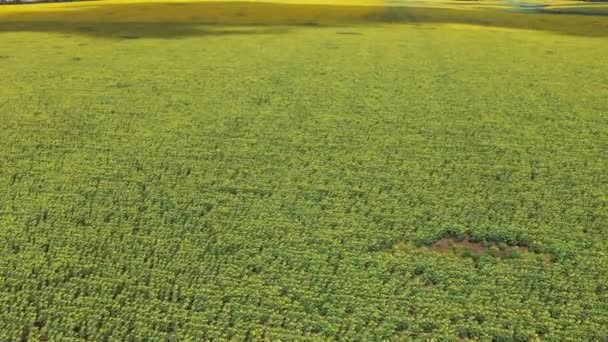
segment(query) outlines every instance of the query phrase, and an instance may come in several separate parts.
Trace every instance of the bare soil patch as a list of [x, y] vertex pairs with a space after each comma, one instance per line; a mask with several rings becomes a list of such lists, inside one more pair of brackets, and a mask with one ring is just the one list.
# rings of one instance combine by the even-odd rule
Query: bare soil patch
[[479, 243], [472, 242], [469, 236], [466, 236], [464, 240], [460, 241], [457, 241], [452, 238], [443, 238], [439, 240], [434, 244], [426, 248], [437, 251], [442, 252], [447, 252], [452, 250], [456, 248], [467, 250], [480, 254], [488, 252], [488, 247], [483, 246]]
[[[430, 245], [420, 247], [424, 250], [429, 252], [446, 253], [452, 253], [462, 257], [469, 257], [476, 258], [488, 254], [498, 258], [515, 258], [534, 254], [538, 254], [531, 251], [527, 246], [511, 245], [495, 242], [489, 244], [487, 243], [474, 242], [469, 235], [465, 235], [464, 239], [460, 240], [460, 241], [450, 237], [445, 237]], [[547, 256], [546, 260], [550, 260], [550, 256]]]

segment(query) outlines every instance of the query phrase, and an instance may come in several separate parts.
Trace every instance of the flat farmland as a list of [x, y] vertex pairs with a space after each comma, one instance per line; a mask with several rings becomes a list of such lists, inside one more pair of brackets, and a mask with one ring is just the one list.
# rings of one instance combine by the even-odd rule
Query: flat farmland
[[277, 3], [99, 1], [0, 7], [0, 340], [190, 341], [215, 340], [602, 340], [608, 338], [608, 25], [604, 5], [547, 3], [531, 12], [501, 2], [431, 2], [412, 5], [358, 2], [313, 4]]

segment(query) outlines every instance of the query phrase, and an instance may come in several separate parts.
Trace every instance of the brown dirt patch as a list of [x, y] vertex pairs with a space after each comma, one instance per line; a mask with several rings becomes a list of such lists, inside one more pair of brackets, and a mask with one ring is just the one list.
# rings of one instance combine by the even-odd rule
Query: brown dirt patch
[[478, 243], [471, 241], [470, 236], [467, 235], [462, 241], [457, 241], [452, 238], [443, 238], [434, 243], [433, 245], [425, 247], [427, 250], [439, 252], [448, 252], [456, 250], [465, 250], [479, 254], [483, 254], [488, 252], [489, 248]]
[[439, 240], [434, 244], [426, 248], [440, 252], [446, 252], [450, 251], [454, 249], [459, 249], [468, 250], [475, 253], [482, 254], [488, 252], [488, 247], [483, 246], [479, 243], [472, 242], [469, 236], [465, 236], [465, 238], [461, 241], [457, 241], [451, 238], [443, 238]]
[[431, 252], [444, 253], [452, 253], [464, 257], [471, 257], [475, 258], [484, 255], [489, 254], [499, 258], [509, 258], [526, 256], [533, 254], [526, 246], [512, 246], [502, 243], [493, 243], [489, 245], [472, 241], [470, 236], [466, 235], [462, 241], [458, 241], [452, 238], [443, 238], [431, 245], [423, 247], [423, 250]]
[[443, 238], [430, 245], [418, 246], [411, 242], [400, 240], [396, 241], [389, 247], [383, 250], [386, 253], [406, 253], [418, 251], [429, 253], [450, 254], [465, 258], [471, 258], [475, 260], [484, 255], [489, 255], [499, 259], [509, 259], [516, 258], [531, 259], [540, 258], [546, 267], [550, 267], [554, 265], [555, 259], [551, 253], [546, 253], [530, 250], [527, 246], [515, 245], [510, 245], [500, 242], [484, 242], [483, 244], [478, 242], [473, 242], [469, 235], [465, 235], [461, 241], [448, 237]]

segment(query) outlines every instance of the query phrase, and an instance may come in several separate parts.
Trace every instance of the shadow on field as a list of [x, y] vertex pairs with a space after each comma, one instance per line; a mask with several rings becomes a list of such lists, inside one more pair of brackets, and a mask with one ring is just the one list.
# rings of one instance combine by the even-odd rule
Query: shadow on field
[[261, 27], [251, 28], [234, 26], [230, 28], [216, 27], [213, 25], [208, 25], [193, 23], [179, 23], [172, 22], [154, 23], [130, 22], [108, 23], [86, 22], [48, 22], [22, 22], [0, 23], [0, 32], [42, 32], [61, 33], [69, 35], [84, 35], [102, 38], [108, 38], [120, 40], [125, 39], [134, 39], [153, 38], [168, 39], [192, 37], [219, 36], [242, 35], [262, 35], [283, 34], [289, 31], [285, 28]]
[[[105, 38], [122, 39], [126, 37], [159, 38], [245, 34], [273, 34], [287, 32], [283, 30], [262, 28], [238, 30], [238, 26], [289, 26], [294, 25], [317, 26], [348, 26], [391, 23], [424, 24], [467, 24], [481, 26], [537, 30], [572, 35], [595, 37], [608, 37], [608, 18], [601, 13], [587, 12], [583, 15], [570, 13], [566, 15], [556, 12], [521, 13], [509, 12], [504, 9], [463, 6], [464, 10], [456, 5], [439, 8], [393, 6], [346, 6], [235, 2], [142, 3], [116, 4], [89, 4], [85, 5], [79, 4], [58, 8], [27, 11], [14, 10], [4, 12], [0, 10], [0, 33], [18, 31], [51, 32], [86, 35]], [[233, 29], [211, 29], [211, 25], [233, 26]]]

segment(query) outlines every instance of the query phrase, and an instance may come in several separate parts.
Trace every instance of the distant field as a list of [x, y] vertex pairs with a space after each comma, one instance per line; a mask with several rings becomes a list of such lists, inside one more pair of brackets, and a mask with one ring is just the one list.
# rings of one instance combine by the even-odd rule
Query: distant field
[[182, 4], [107, 1], [0, 7], [0, 341], [127, 340], [426, 340], [605, 340], [608, 334], [608, 16], [508, 12], [505, 4], [474, 5], [432, 2], [425, 6], [391, 6], [363, 4], [318, 4], [190, 2]]

